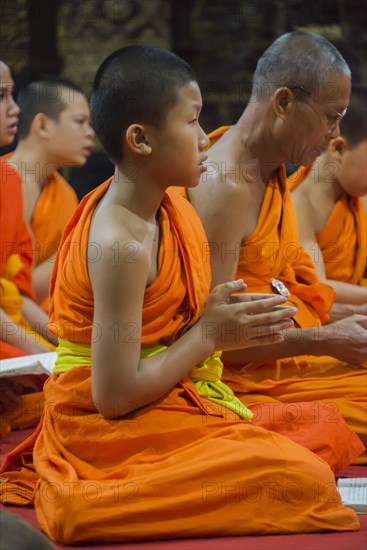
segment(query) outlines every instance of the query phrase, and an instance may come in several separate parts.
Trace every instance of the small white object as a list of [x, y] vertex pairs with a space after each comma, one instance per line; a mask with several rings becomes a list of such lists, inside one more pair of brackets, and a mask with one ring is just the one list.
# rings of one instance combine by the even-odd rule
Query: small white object
[[43, 374], [51, 375], [53, 371], [57, 357], [57, 352], [47, 352], [45, 353], [0, 360], [0, 377], [8, 377], [32, 374], [36, 375]]
[[367, 514], [367, 478], [339, 478], [337, 485], [342, 501], [345, 506], [353, 508], [357, 513]]

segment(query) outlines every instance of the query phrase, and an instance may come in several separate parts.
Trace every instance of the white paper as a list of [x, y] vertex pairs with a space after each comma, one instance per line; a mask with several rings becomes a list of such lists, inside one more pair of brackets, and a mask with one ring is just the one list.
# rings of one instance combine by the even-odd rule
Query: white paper
[[367, 478], [345, 478], [338, 480], [338, 489], [342, 499], [344, 505], [352, 508], [356, 511], [360, 513], [367, 513]]
[[45, 353], [0, 360], [0, 377], [6, 377], [23, 375], [28, 374], [46, 374], [51, 375], [56, 362], [57, 354], [56, 352], [47, 352]]

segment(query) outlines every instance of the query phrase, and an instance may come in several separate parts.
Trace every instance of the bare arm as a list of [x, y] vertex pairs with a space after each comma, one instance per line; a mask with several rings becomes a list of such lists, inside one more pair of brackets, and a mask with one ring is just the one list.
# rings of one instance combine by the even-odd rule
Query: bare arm
[[203, 315], [196, 325], [166, 350], [152, 357], [140, 359], [141, 345], [143, 300], [149, 269], [151, 244], [148, 237], [141, 242], [133, 240], [131, 235], [126, 234], [121, 241], [121, 231], [118, 232], [121, 245], [125, 242], [134, 246], [135, 253], [134, 262], [125, 262], [121, 256], [116, 263], [111, 256], [110, 242], [116, 242], [117, 234], [111, 234], [109, 238], [105, 227], [104, 242], [100, 241], [102, 253], [101, 261], [89, 264], [89, 272], [94, 294], [95, 308], [94, 323], [95, 331], [92, 344], [92, 396], [97, 407], [104, 416], [114, 418], [150, 403], [166, 394], [197, 364], [216, 350], [256, 345], [264, 341], [269, 333], [277, 332], [280, 340], [280, 331], [290, 324], [289, 317], [295, 311], [287, 307], [275, 309], [275, 306], [285, 302], [281, 296], [275, 296], [269, 299], [248, 301], [242, 298], [230, 297], [232, 292], [244, 290], [243, 281], [228, 283], [216, 287], [209, 298]]
[[[320, 281], [333, 287], [336, 293], [335, 303], [340, 304], [350, 304], [359, 305], [367, 303], [367, 288], [327, 278], [325, 264], [323, 254], [317, 242], [317, 232], [315, 226], [315, 219], [316, 213], [309, 204], [307, 200], [302, 201], [303, 195], [298, 198], [295, 196], [295, 203], [299, 225], [300, 240], [306, 251], [310, 256], [313, 261], [318, 277]], [[350, 308], [339, 307], [340, 312], [337, 318], [341, 315], [345, 316], [349, 314], [357, 312], [355, 309], [352, 313]]]
[[36, 340], [33, 336], [28, 333], [18, 325], [0, 308], [0, 339], [5, 342], [21, 350], [28, 355], [47, 352], [51, 350]]
[[262, 346], [244, 350], [233, 350], [227, 351], [222, 354], [223, 361], [237, 367], [241, 367], [247, 363], [259, 363], [267, 361], [273, 361], [284, 358], [304, 355], [308, 353], [312, 343], [313, 354], [316, 355], [313, 339], [314, 334], [311, 329], [300, 329], [296, 328], [292, 330], [292, 336], [289, 336], [289, 332], [285, 333], [283, 342], [264, 347]]
[[[244, 350], [230, 351], [223, 354], [223, 360], [239, 365], [250, 362], [259, 362], [309, 354], [318, 355], [328, 355], [350, 363], [354, 365], [358, 365], [366, 360], [366, 352], [367, 332], [363, 322], [365, 310], [349, 305], [338, 304], [339, 316], [335, 316], [336, 323], [331, 323], [322, 330], [317, 328], [291, 329], [285, 335], [284, 341], [265, 346], [253, 347]], [[215, 194], [221, 196], [222, 209], [213, 201], [196, 201], [200, 216], [207, 234], [208, 240], [212, 245], [215, 253], [211, 257], [211, 262], [213, 274], [213, 284], [225, 281], [227, 277], [233, 277], [237, 267], [234, 263], [236, 255], [227, 253], [236, 249], [237, 245], [249, 234], [253, 231], [254, 227], [249, 226], [248, 217], [244, 215], [244, 204], [250, 204], [248, 197], [244, 194], [246, 189], [237, 189], [232, 192], [226, 188]], [[318, 268], [323, 269], [323, 262]]]
[[38, 303], [45, 299], [48, 295], [51, 276], [56, 256], [56, 253], [49, 258], [37, 266], [34, 267], [32, 271], [32, 285], [37, 297]]
[[[201, 183], [199, 187], [190, 191], [190, 199], [201, 218], [208, 240], [213, 280], [212, 287], [234, 277], [237, 269], [242, 240], [255, 228], [247, 226], [248, 219], [244, 214], [245, 209], [244, 205], [248, 204], [245, 188], [232, 188], [218, 184], [214, 182], [205, 183]], [[251, 349], [233, 350], [223, 353], [223, 360], [240, 366], [248, 362], [257, 362], [301, 355], [309, 351], [311, 334], [303, 333], [289, 341], [275, 341], [266, 346], [252, 347]], [[204, 201], [204, 194], [209, 194], [209, 200]], [[238, 252], [230, 255], [229, 251]], [[211, 196], [209, 183], [212, 187]]]
[[[135, 250], [134, 262], [124, 262], [122, 257], [114, 266], [111, 262], [108, 246], [102, 246], [102, 257], [100, 262], [88, 265], [93, 289], [95, 307], [94, 322], [95, 332], [92, 345], [92, 396], [97, 407], [104, 416], [116, 417], [154, 401], [169, 391], [188, 371], [190, 367], [212, 352], [211, 340], [202, 343], [200, 331], [196, 330], [187, 334], [174, 346], [159, 355], [144, 359], [140, 358], [141, 345], [143, 300], [149, 269], [149, 254], [146, 247], [128, 236], [126, 240]], [[96, 338], [97, 328], [100, 336]]]
[[[346, 304], [361, 305], [367, 303], [367, 288], [360, 286], [340, 281], [327, 278], [324, 260], [322, 252], [318, 244], [316, 234], [313, 240], [311, 233], [307, 236], [307, 231], [301, 231], [300, 233], [301, 241], [305, 249], [314, 261], [315, 268], [320, 281], [333, 287], [336, 293], [335, 303], [342, 305]], [[344, 310], [344, 317], [350, 310], [350, 308], [339, 307], [340, 310]]]
[[234, 279], [236, 274], [241, 252], [241, 244], [244, 236], [250, 232], [246, 226], [247, 219], [244, 211], [242, 195], [247, 192], [245, 188], [231, 187], [208, 177], [206, 181], [201, 182], [198, 188], [188, 190], [190, 199], [202, 222], [208, 241], [203, 248], [203, 257], [205, 261], [211, 261], [212, 279], [211, 289], [217, 285]]
[[367, 316], [367, 305], [366, 303], [358, 305], [350, 304], [343, 304], [334, 302], [331, 310], [329, 313], [329, 317], [332, 322], [340, 320], [351, 316], [355, 314], [363, 315]]
[[336, 302], [339, 304], [346, 304], [363, 305], [367, 303], [367, 288], [365, 287], [340, 281], [330, 279], [326, 279], [326, 283], [333, 287], [336, 292]]
[[34, 331], [40, 334], [51, 343], [57, 346], [58, 342], [57, 337], [51, 333], [48, 329], [48, 322], [49, 320], [47, 314], [32, 300], [29, 297], [23, 296], [22, 313], [23, 317], [29, 324]]
[[331, 356], [355, 366], [359, 366], [367, 361], [367, 319], [365, 315], [355, 314], [339, 321], [318, 327], [308, 328], [298, 328], [285, 331], [284, 336], [284, 341], [273, 345], [250, 348], [246, 350], [238, 350], [223, 353], [223, 360], [235, 366], [242, 366], [246, 363], [272, 361], [283, 358], [303, 355], [326, 356]]

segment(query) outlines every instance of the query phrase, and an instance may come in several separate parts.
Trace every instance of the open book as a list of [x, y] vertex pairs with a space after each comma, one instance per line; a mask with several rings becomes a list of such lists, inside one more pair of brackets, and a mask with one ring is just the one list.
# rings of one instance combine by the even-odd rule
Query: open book
[[338, 489], [344, 505], [352, 508], [358, 513], [367, 514], [367, 478], [340, 478], [337, 483]]
[[0, 360], [0, 377], [7, 377], [32, 374], [36, 375], [43, 374], [51, 375], [56, 362], [57, 354], [56, 352], [47, 352], [45, 353], [25, 356], [2, 360]]

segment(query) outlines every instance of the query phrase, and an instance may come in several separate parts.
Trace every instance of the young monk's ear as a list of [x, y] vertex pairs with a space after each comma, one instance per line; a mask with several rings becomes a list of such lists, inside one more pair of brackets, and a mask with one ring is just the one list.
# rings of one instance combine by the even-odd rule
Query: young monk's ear
[[333, 161], [340, 162], [341, 160], [343, 155], [348, 148], [348, 144], [346, 140], [346, 139], [341, 136], [338, 137], [334, 139], [331, 139], [328, 145], [328, 152]]
[[35, 134], [42, 138], [43, 139], [48, 139], [49, 137], [49, 124], [48, 126], [49, 121], [48, 117], [44, 114], [42, 113], [38, 113], [34, 118], [31, 125], [31, 133]]
[[286, 87], [281, 87], [276, 90], [273, 97], [273, 108], [276, 115], [280, 117], [284, 117], [286, 113], [287, 109], [289, 105], [294, 99], [292, 91]]
[[152, 150], [147, 137], [144, 131], [144, 127], [137, 124], [133, 124], [129, 126], [126, 132], [126, 141], [127, 145], [131, 150], [133, 152], [140, 155], [151, 155]]

